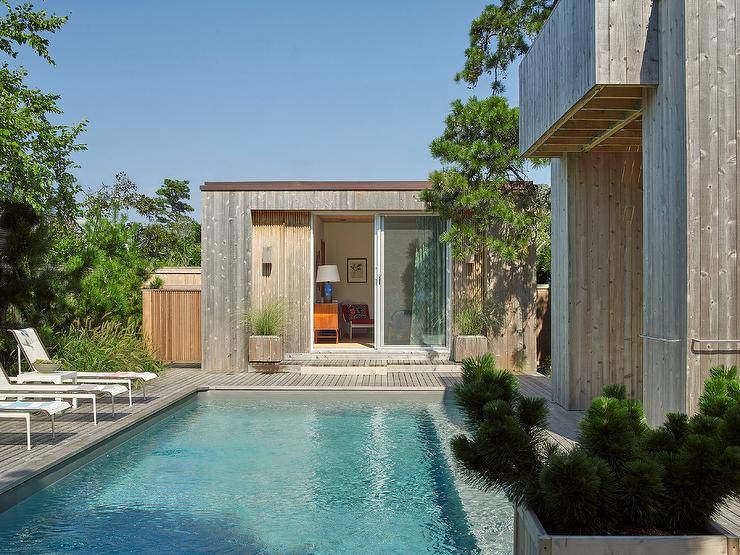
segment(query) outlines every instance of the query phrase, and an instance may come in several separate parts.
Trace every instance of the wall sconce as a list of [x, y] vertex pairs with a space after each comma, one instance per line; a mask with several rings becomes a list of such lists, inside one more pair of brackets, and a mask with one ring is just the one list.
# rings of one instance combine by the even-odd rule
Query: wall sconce
[[264, 246], [262, 250], [262, 276], [268, 276], [271, 274], [272, 258], [272, 250], [271, 246]]

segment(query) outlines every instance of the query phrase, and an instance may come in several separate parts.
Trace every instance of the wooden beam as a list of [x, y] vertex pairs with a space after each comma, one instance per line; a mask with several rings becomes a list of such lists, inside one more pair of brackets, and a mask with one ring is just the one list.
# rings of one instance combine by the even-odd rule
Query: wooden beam
[[542, 145], [559, 129], [561, 125], [567, 121], [598, 94], [603, 89], [604, 85], [597, 85], [580, 100], [569, 110], [555, 122], [551, 128], [547, 131], [524, 152], [522, 156], [525, 158], [532, 157], [532, 153], [534, 152]]
[[604, 88], [598, 96], [598, 98], [628, 98], [641, 100], [643, 96], [644, 87], [638, 86], [617, 86], [609, 85]]
[[634, 112], [636, 113], [627, 114], [624, 120], [614, 125], [602, 134], [591, 141], [583, 147], [583, 151], [587, 153], [620, 131], [631, 122], [641, 116], [641, 112]]
[[[551, 157], [558, 157], [567, 153], [578, 153], [583, 152], [583, 145], [544, 145], [531, 156], [544, 158]], [[592, 149], [592, 152], [642, 152], [642, 145], [612, 145], [603, 143]]]
[[622, 111], [631, 110], [640, 110], [641, 103], [641, 99], [607, 98], [596, 97], [583, 107], [583, 110], [618, 110]]
[[570, 119], [573, 121], [582, 121], [580, 120], [589, 121], [623, 121], [625, 110], [600, 110], [594, 109], [592, 110], [581, 110]]

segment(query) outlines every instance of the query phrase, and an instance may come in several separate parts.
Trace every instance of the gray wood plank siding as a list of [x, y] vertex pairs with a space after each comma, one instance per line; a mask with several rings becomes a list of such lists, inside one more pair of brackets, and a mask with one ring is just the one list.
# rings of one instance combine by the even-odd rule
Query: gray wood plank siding
[[238, 194], [209, 193], [202, 195], [202, 279], [201, 300], [203, 369], [208, 370], [234, 370], [247, 368], [248, 357], [246, 335], [239, 326], [239, 319], [245, 308], [249, 297], [251, 274], [251, 211], [247, 198]]
[[556, 7], [519, 67], [520, 87], [520, 151], [525, 152], [597, 85], [655, 85], [658, 81], [658, 22], [653, 12], [653, 0], [620, 0], [616, 2], [600, 0], [561, 0]]
[[[736, 223], [738, 211], [737, 136], [738, 109], [736, 83], [737, 62], [736, 58], [737, 36], [736, 15], [738, 0], [713, 1], [701, 0], [686, 0], [684, 39], [685, 56], [686, 196], [685, 236], [687, 259], [685, 268], [687, 301], [686, 314], [686, 341], [683, 346], [686, 358], [686, 375], [685, 406], [688, 411], [696, 410], [699, 396], [710, 367], [717, 364], [737, 364], [740, 342], [732, 344], [718, 344], [710, 341], [692, 346], [691, 339], [738, 339], [738, 271], [737, 260], [738, 240]], [[669, 15], [678, 18], [683, 13], [675, 7]]]
[[645, 201], [645, 288], [644, 327], [647, 334], [657, 339], [646, 339], [644, 349], [645, 395], [650, 397], [648, 419], [657, 424], [668, 411], [694, 412], [709, 368], [717, 364], [737, 364], [740, 343], [718, 344], [712, 341], [691, 344], [693, 339], [738, 339], [738, 313], [737, 218], [738, 211], [737, 136], [738, 107], [736, 87], [737, 1], [687, 0], [681, 3], [659, 3], [662, 36], [660, 88], [646, 93], [644, 129]]
[[661, 25], [660, 64], [660, 85], [656, 90], [645, 91], [643, 123], [644, 206], [643, 232], [644, 236], [644, 252], [643, 263], [644, 283], [643, 330], [647, 337], [643, 342], [644, 394], [646, 414], [650, 423], [659, 423], [667, 411], [686, 411], [685, 396], [687, 382], [685, 352], [687, 293], [686, 273], [698, 270], [698, 266], [688, 267], [687, 242], [699, 239], [687, 235], [686, 181], [687, 177], [685, 59], [683, 2], [661, 2], [657, 4]]
[[553, 250], [552, 359], [554, 400], [568, 409], [584, 409], [606, 384], [623, 384], [631, 397], [640, 399], [642, 394], [642, 353], [639, 337], [642, 313], [642, 239], [640, 231], [642, 216], [642, 180], [640, 155], [631, 153], [574, 154], [555, 160], [552, 167]]
[[536, 314], [537, 289], [536, 284], [536, 252], [533, 246], [527, 260], [519, 263], [510, 263], [491, 253], [485, 255], [484, 295], [486, 311], [491, 319], [488, 327], [489, 349], [501, 367], [518, 369], [529, 372], [535, 372], [537, 367]]

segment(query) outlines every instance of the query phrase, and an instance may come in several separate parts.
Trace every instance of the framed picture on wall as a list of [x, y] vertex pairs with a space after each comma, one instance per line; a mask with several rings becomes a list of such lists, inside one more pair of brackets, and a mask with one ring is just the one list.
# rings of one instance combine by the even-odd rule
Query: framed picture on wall
[[347, 283], [367, 283], [367, 258], [347, 258]]

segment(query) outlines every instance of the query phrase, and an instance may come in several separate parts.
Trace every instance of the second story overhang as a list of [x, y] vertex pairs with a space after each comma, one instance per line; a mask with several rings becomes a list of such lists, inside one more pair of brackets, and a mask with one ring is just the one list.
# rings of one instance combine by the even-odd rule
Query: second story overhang
[[555, 157], [570, 152], [607, 151], [639, 151], [641, 147], [641, 120], [644, 89], [657, 86], [659, 74], [658, 61], [658, 29], [657, 12], [651, 0], [560, 0], [521, 63], [519, 70], [520, 90], [520, 152], [527, 157]]

